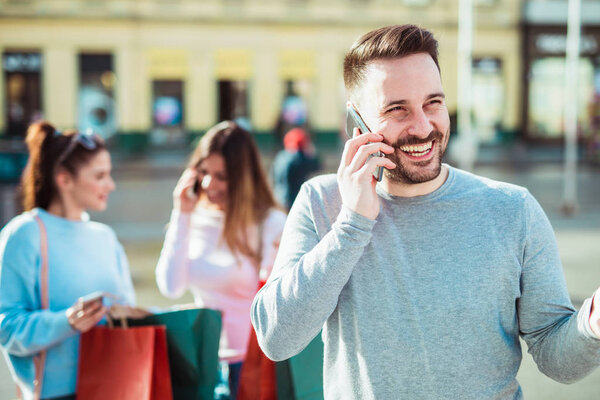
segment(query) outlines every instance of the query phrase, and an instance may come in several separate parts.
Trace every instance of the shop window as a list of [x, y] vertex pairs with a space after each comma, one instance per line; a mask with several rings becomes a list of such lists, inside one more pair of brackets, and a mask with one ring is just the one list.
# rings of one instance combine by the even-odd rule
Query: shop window
[[484, 143], [492, 142], [500, 138], [500, 134], [504, 105], [504, 85], [502, 73], [502, 64], [499, 59], [491, 58], [480, 58], [473, 60], [472, 76], [473, 106], [473, 121], [474, 129], [478, 136], [479, 142]]
[[36, 52], [4, 52], [2, 56], [3, 63], [5, 94], [5, 110], [6, 132], [7, 136], [16, 137], [24, 137], [29, 124], [43, 118], [41, 102], [41, 82], [42, 60], [40, 53]]
[[245, 81], [240, 81], [222, 80], [218, 82], [218, 97], [219, 101], [218, 116], [219, 121], [228, 120], [233, 120], [239, 123], [247, 129], [251, 129], [248, 96], [248, 83]]
[[185, 140], [183, 103], [184, 105], [183, 92], [184, 90], [183, 81], [179, 80], [156, 80], [152, 82], [153, 92], [152, 112], [153, 120], [153, 129], [151, 135], [151, 140], [153, 144], [163, 145], [168, 144], [182, 145]]
[[[527, 129], [530, 135], [541, 138], [563, 138], [564, 126], [564, 103], [565, 59], [561, 57], [546, 57], [534, 60], [531, 67], [529, 83], [529, 96]], [[591, 105], [594, 101], [594, 67], [591, 60], [587, 58], [581, 58], [579, 62], [578, 91], [577, 108], [578, 114], [577, 123], [580, 134], [584, 136], [589, 135], [591, 118]]]
[[115, 109], [114, 98], [114, 87], [116, 83], [116, 78], [113, 66], [113, 56], [110, 54], [79, 54], [79, 74], [80, 78], [78, 96], [78, 129], [83, 131], [87, 129], [92, 129], [105, 138], [112, 136], [116, 131]]

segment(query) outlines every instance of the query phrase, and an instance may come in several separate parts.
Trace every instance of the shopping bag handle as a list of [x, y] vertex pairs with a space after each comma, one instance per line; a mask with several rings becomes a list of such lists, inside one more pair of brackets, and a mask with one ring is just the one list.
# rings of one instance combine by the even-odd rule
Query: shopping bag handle
[[[114, 320], [112, 316], [108, 313], [106, 315], [107, 323], [108, 327], [112, 329], [116, 328], [115, 327], [114, 324]], [[120, 320], [122, 329], [127, 329], [129, 328], [127, 320], [127, 318], [123, 317], [117, 319]]]

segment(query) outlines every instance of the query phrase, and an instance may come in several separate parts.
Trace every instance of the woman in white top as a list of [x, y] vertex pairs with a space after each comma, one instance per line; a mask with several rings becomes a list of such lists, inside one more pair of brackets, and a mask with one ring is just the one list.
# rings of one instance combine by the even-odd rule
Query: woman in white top
[[224, 121], [211, 128], [201, 139], [191, 157], [188, 167], [181, 176], [173, 192], [174, 207], [156, 271], [157, 285], [165, 296], [176, 298], [191, 290], [197, 306], [217, 309], [223, 312], [223, 328], [220, 345], [220, 359], [229, 362], [229, 379], [231, 394], [235, 398], [240, 369], [244, 359], [251, 327], [250, 318], [250, 308], [260, 280], [266, 279], [272, 268], [286, 216], [277, 206], [261, 165], [258, 150], [250, 134], [232, 121]]

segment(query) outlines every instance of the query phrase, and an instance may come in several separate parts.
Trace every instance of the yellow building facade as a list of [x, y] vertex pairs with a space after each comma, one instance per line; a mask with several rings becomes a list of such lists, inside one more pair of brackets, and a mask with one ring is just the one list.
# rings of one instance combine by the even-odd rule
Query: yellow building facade
[[[10, 103], [30, 92], [18, 91], [26, 85], [19, 76], [23, 57], [32, 54], [39, 58], [39, 67], [34, 74], [33, 87], [38, 80], [39, 110], [29, 111], [30, 119], [43, 117], [63, 129], [82, 126], [82, 87], [85, 83], [87, 55], [101, 55], [110, 65], [108, 74], [98, 75], [112, 102], [109, 115], [118, 143], [133, 150], [151, 143], [180, 143], [169, 136], [189, 137], [205, 131], [222, 117], [244, 117], [262, 144], [273, 144], [272, 133], [282, 111], [282, 103], [292, 86], [307, 106], [307, 125], [321, 143], [337, 143], [344, 118], [345, 96], [342, 77], [342, 58], [355, 39], [372, 28], [398, 23], [416, 23], [433, 31], [440, 43], [440, 64], [450, 112], [455, 112], [457, 95], [458, 0], [304, 0], [276, 1], [272, 0], [136, 1], [17, 1], [0, 0], [0, 51], [3, 58], [4, 78], [0, 80], [0, 111], [0, 130], [5, 137], [17, 134], [9, 125], [24, 112]], [[506, 130], [517, 130], [521, 117], [521, 39], [519, 27], [521, 8], [520, 0], [475, 0], [474, 60], [493, 60], [492, 77], [482, 74], [480, 93], [490, 106], [480, 107], [488, 119]], [[182, 107], [175, 128], [161, 126], [160, 118], [175, 118], [168, 111], [178, 107]], [[224, 99], [228, 90], [243, 99]], [[165, 100], [170, 96], [178, 100], [172, 104]], [[159, 98], [164, 107], [157, 112]], [[240, 110], [223, 110], [233, 105]]]

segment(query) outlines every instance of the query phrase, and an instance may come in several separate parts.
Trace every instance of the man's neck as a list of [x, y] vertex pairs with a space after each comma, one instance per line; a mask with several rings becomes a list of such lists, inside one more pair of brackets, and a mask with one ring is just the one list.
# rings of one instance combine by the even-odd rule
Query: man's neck
[[441, 171], [439, 175], [431, 181], [417, 184], [410, 184], [391, 181], [384, 176], [384, 178], [380, 184], [385, 191], [391, 195], [401, 197], [413, 197], [426, 195], [436, 190], [443, 185], [447, 178], [449, 172], [447, 166], [442, 164]]

